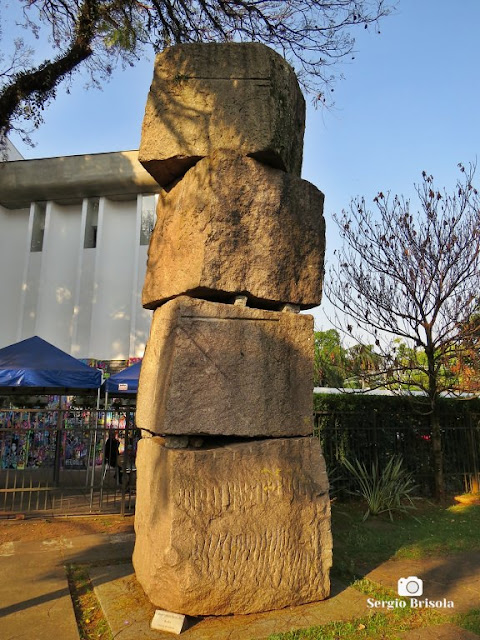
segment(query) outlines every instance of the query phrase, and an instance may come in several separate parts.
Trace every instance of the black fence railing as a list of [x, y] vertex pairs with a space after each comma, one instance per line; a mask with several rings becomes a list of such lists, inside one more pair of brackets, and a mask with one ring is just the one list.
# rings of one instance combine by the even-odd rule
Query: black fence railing
[[[130, 408], [111, 411], [77, 410], [0, 410], [0, 514], [20, 510], [51, 510], [57, 513], [115, 511], [126, 512], [134, 509], [136, 476], [135, 455], [140, 432], [134, 426], [135, 412]], [[428, 417], [414, 412], [346, 411], [331, 410], [314, 412], [314, 432], [321, 442], [333, 490], [338, 492], [354, 490], [354, 482], [343, 466], [343, 461], [357, 459], [369, 468], [374, 461], [381, 469], [393, 455], [401, 454], [406, 470], [413, 472], [419, 495], [432, 496], [434, 483], [432, 442]], [[441, 421], [442, 444], [446, 490], [449, 494], [480, 489], [480, 414], [467, 412], [463, 414], [445, 414]], [[114, 436], [118, 441], [118, 468], [113, 468], [105, 453], [108, 436]]]
[[[27, 511], [36, 511], [66, 514], [76, 513], [117, 512], [124, 513], [134, 509], [136, 481], [136, 448], [141, 433], [134, 427], [134, 413], [131, 409], [103, 411], [67, 409], [16, 409], [0, 411], [0, 517], [10, 512]], [[114, 444], [106, 446], [109, 437]]]
[[[382, 413], [374, 410], [370, 412], [349, 412], [331, 411], [315, 412], [314, 432], [320, 439], [333, 488], [342, 491], [354, 490], [354, 482], [343, 467], [343, 460], [359, 460], [369, 470], [374, 462], [381, 469], [393, 455], [401, 455], [406, 469], [412, 473], [418, 486], [418, 493], [425, 496], [433, 495], [434, 480], [432, 440], [428, 416], [415, 413], [409, 414]], [[442, 445], [446, 491], [452, 493], [474, 490], [478, 487], [480, 476], [480, 414], [469, 413], [464, 415], [446, 415], [441, 418]]]

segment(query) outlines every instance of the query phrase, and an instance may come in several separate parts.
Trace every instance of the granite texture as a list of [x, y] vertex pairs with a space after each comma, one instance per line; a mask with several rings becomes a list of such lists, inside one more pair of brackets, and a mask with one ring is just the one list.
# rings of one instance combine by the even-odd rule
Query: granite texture
[[178, 178], [201, 157], [207, 156], [217, 149], [234, 150], [242, 155], [250, 155], [269, 165], [300, 175], [302, 162], [305, 115], [305, 102], [293, 70], [278, 53], [260, 43], [192, 43], [173, 46], [158, 54], [155, 61], [153, 81], [148, 96], [142, 130], [139, 159], [147, 171], [164, 187]]
[[160, 435], [213, 435], [259, 437], [310, 435], [313, 431], [313, 319], [310, 315], [268, 311], [189, 298], [182, 295], [155, 310], [150, 334], [142, 364], [137, 399], [136, 423], [140, 429]]
[[171, 191], [159, 195], [156, 224], [150, 242], [147, 268], [142, 297], [143, 306], [152, 309], [176, 295], [188, 295], [220, 301], [231, 299], [236, 295], [246, 295], [256, 306], [275, 309], [288, 302], [305, 309], [320, 305], [324, 272], [325, 228], [323, 213], [324, 196], [314, 185], [295, 176], [263, 165], [253, 159], [226, 152], [216, 152], [197, 163]]
[[138, 484], [135, 521], [136, 539], [133, 561], [137, 578], [151, 602], [158, 608], [189, 615], [208, 615], [243, 614], [282, 608], [327, 598], [330, 590], [329, 571], [332, 561], [332, 545], [328, 481], [319, 441], [314, 438], [274, 439], [199, 449], [167, 449], [158, 438], [145, 438], [140, 441], [137, 456]]

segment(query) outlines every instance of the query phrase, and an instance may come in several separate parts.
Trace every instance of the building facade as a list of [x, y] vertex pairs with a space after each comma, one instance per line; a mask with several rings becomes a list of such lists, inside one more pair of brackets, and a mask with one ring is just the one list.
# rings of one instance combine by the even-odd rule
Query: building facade
[[145, 274], [148, 244], [155, 217], [156, 194], [161, 189], [138, 162], [135, 151], [16, 161], [0, 162], [0, 348], [29, 337], [37, 335], [77, 358], [103, 360], [125, 360], [142, 357], [151, 322], [151, 313], [141, 307], [141, 291]]

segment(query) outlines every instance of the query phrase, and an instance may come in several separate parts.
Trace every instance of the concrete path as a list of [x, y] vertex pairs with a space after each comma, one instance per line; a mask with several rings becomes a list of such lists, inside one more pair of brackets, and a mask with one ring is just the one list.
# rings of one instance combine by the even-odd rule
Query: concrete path
[[4, 640], [50, 640], [55, 637], [65, 640], [78, 640], [79, 636], [66, 575], [61, 556], [56, 549], [36, 543], [24, 544], [7, 543], [0, 547], [0, 637]]
[[[99, 601], [116, 640], [171, 640], [173, 635], [149, 630], [154, 610], [136, 581], [130, 561], [134, 540], [133, 533], [112, 535], [98, 534], [31, 542], [8, 542], [0, 546], [0, 640], [79, 640], [65, 569], [67, 563], [90, 564], [90, 574]], [[188, 629], [181, 634], [187, 640], [261, 640], [272, 634], [367, 616], [373, 610], [367, 606], [367, 598], [356, 590], [333, 582], [332, 597], [325, 601], [268, 613], [217, 618], [192, 619]], [[425, 582], [423, 598], [452, 600], [455, 609], [445, 613], [457, 613], [480, 607], [480, 552], [470, 552], [436, 559], [387, 561], [367, 575], [369, 579], [396, 591], [398, 578], [417, 576]], [[449, 624], [409, 631], [394, 636], [404, 640], [472, 640], [478, 636]]]
[[[326, 601], [259, 614], [202, 618], [190, 620], [191, 626], [180, 637], [190, 640], [249, 640], [267, 637], [271, 634], [290, 631], [335, 621], [344, 621], [365, 615], [366, 611], [366, 597], [354, 589], [335, 584], [331, 598]], [[132, 564], [93, 568], [91, 575], [96, 592], [115, 639], [122, 640], [172, 640], [172, 634], [149, 630], [155, 609], [146, 598], [134, 575]]]
[[448, 556], [418, 559], [398, 560], [389, 560], [370, 572], [366, 577], [396, 591], [399, 578], [418, 577], [423, 581], [423, 594], [416, 599], [420, 601], [427, 599], [435, 601], [446, 599], [454, 604], [452, 613], [461, 613], [476, 608], [480, 608], [480, 552], [471, 551]]
[[65, 567], [67, 563], [88, 563], [128, 561], [131, 556], [134, 538], [133, 534], [119, 534], [115, 535], [87, 535], [71, 539], [63, 538], [32, 542], [8, 542], [0, 546], [0, 640], [51, 640], [55, 638], [62, 640], [79, 640], [79, 635], [70, 594]]
[[434, 626], [426, 628], [412, 630], [398, 635], [398, 640], [478, 640], [479, 636], [475, 634], [450, 624], [443, 624], [445, 625]]

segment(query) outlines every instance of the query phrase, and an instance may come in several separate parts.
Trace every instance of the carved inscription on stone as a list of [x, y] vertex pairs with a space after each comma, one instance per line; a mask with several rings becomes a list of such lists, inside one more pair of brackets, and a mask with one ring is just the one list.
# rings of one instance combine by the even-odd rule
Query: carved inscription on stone
[[[291, 476], [286, 478], [279, 467], [272, 469], [263, 468], [259, 472], [259, 477], [242, 482], [235, 480], [227, 480], [221, 486], [218, 482], [213, 482], [212, 485], [198, 484], [180, 487], [172, 496], [175, 506], [192, 516], [206, 512], [216, 515], [229, 511], [244, 511], [253, 507], [251, 506], [271, 505], [274, 498], [282, 499], [287, 498], [296, 499], [300, 498], [313, 499], [316, 495], [316, 489], [315, 485], [304, 483], [305, 478]], [[179, 482], [187, 484], [189, 479], [179, 478]]]
[[192, 564], [196, 571], [217, 581], [221, 581], [225, 588], [235, 589], [235, 585], [259, 583], [269, 587], [294, 590], [303, 588], [298, 579], [307, 581], [311, 590], [319, 592], [323, 590], [325, 581], [324, 573], [318, 571], [318, 560], [322, 551], [319, 544], [320, 539], [318, 530], [314, 527], [308, 540], [304, 539], [299, 547], [296, 528], [284, 530], [276, 529], [256, 531], [254, 526], [248, 533], [217, 533], [204, 537], [200, 534], [195, 534], [192, 552]]
[[[137, 464], [141, 489], [137, 497], [136, 524], [137, 539], [134, 556], [135, 569], [150, 599], [156, 606], [193, 615], [244, 613], [278, 608], [325, 598], [329, 591], [328, 574], [331, 562], [330, 508], [327, 479], [319, 442], [312, 438], [291, 438], [238, 443], [219, 448], [167, 450], [156, 437], [140, 442]], [[162, 507], [153, 512], [145, 507], [155, 494]], [[150, 542], [148, 556], [142, 551], [145, 540]], [[155, 475], [153, 469], [169, 470], [169, 474]]]

